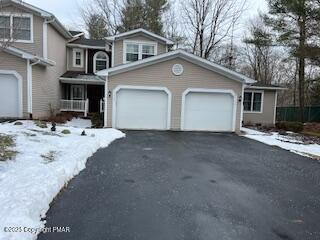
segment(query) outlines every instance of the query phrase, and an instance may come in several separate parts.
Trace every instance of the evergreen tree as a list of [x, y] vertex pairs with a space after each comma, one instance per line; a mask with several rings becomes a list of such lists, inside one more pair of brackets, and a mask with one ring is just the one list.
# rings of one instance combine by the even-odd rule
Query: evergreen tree
[[163, 30], [162, 13], [166, 10], [168, 5], [167, 0], [126, 0], [122, 13], [120, 31], [123, 32], [139, 28], [143, 28], [152, 32], [159, 34], [163, 34]]
[[278, 33], [277, 40], [279, 44], [290, 47], [292, 55], [298, 58], [299, 66], [298, 74], [299, 78], [299, 93], [300, 117], [302, 122], [305, 120], [303, 115], [305, 103], [305, 76], [306, 60], [308, 57], [306, 53], [307, 48], [318, 34], [314, 27], [319, 25], [320, 11], [320, 2], [313, 0], [269, 0], [269, 14], [265, 17], [266, 23], [274, 29]]
[[145, 13], [145, 5], [143, 1], [144, 0], [126, 0], [124, 7], [122, 11], [121, 21], [121, 25], [119, 30], [120, 32], [124, 32], [139, 28], [146, 28]]

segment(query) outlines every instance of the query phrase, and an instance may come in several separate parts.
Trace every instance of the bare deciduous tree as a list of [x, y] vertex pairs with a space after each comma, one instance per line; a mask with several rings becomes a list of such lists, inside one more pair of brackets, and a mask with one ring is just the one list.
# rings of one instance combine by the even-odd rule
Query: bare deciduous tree
[[119, 31], [119, 27], [121, 24], [121, 12], [123, 8], [123, 1], [121, 0], [92, 0], [92, 2], [87, 6], [83, 8], [82, 9], [82, 15], [87, 28], [87, 23], [93, 15], [102, 16], [103, 16], [105, 24], [105, 30], [108, 36], [109, 35], [114, 35], [118, 33]]
[[245, 8], [246, 0], [187, 0], [183, 2], [183, 12], [186, 22], [186, 30], [188, 33], [189, 44], [191, 45], [192, 51], [195, 54], [206, 59], [209, 59], [217, 46], [225, 40], [229, 35], [232, 29], [238, 21]]

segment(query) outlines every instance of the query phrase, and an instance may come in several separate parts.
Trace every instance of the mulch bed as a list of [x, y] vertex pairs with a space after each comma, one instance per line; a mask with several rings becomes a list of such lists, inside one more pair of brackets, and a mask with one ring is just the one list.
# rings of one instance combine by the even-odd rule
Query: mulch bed
[[[320, 146], [320, 137], [315, 136], [311, 136], [307, 134], [301, 133], [297, 133], [289, 132], [279, 129], [275, 127], [271, 127], [257, 126], [254, 127], [250, 126], [249, 128], [260, 131], [260, 132], [269, 133], [276, 132], [283, 136], [287, 136], [295, 140], [300, 141], [307, 145], [312, 144], [319, 144]], [[304, 132], [315, 132], [320, 134], [320, 123], [307, 123], [304, 128]]]

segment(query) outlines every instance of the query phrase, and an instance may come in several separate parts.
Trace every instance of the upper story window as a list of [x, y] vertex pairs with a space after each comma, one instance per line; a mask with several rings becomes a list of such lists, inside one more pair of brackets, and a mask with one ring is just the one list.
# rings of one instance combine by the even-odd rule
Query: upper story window
[[94, 63], [94, 72], [99, 72], [97, 71], [103, 70], [108, 68], [109, 59], [107, 53], [106, 53], [102, 51], [98, 51], [100, 52], [95, 53], [93, 61]]
[[73, 49], [73, 67], [78, 67], [82, 68], [83, 66], [84, 53], [83, 49]]
[[263, 98], [263, 91], [246, 91], [244, 94], [244, 111], [247, 112], [253, 112], [260, 113], [262, 112]]
[[32, 15], [26, 14], [7, 14], [4, 13], [0, 14], [0, 40], [12, 41], [17, 42], [28, 43], [32, 43], [33, 41], [33, 29], [32, 25], [33, 21]]
[[155, 43], [138, 42], [124, 41], [124, 63], [126, 63], [144, 59], [149, 57], [154, 56], [157, 54], [157, 44]]

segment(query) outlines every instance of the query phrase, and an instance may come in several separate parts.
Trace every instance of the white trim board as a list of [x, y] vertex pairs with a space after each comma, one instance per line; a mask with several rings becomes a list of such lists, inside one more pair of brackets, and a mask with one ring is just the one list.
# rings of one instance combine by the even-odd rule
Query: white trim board
[[274, 113], [273, 124], [276, 124], [276, 120], [277, 110], [277, 106], [278, 92], [275, 92], [275, 98], [274, 109]]
[[[167, 124], [167, 129], [165, 130], [170, 130], [171, 126], [171, 110], [172, 98], [172, 94], [170, 90], [168, 88], [164, 87], [160, 87], [142, 86], [122, 85], [118, 85], [114, 90], [113, 88], [112, 105], [112, 127], [115, 128], [116, 126], [116, 119], [117, 93], [122, 89], [142, 90], [159, 91], [165, 91], [168, 96], [168, 105]], [[108, 92], [105, 92], [105, 98], [109, 97], [108, 96]]]
[[174, 42], [168, 39], [156, 34], [146, 30], [142, 28], [138, 28], [130, 31], [115, 35], [114, 36], [106, 37], [106, 39], [110, 41], [114, 41], [118, 39], [119, 38], [125, 37], [131, 35], [139, 33], [144, 33], [142, 34], [148, 35], [154, 38], [164, 42], [169, 45], [173, 45], [174, 43]]
[[251, 100], [251, 109], [253, 109], [253, 105], [254, 103], [253, 101], [254, 97], [254, 93], [261, 93], [261, 107], [260, 111], [245, 111], [244, 109], [243, 113], [248, 114], [261, 114], [263, 113], [264, 103], [264, 91], [262, 90], [251, 90], [245, 89], [243, 96], [243, 99], [246, 92], [247, 93], [252, 93]]
[[251, 84], [256, 82], [256, 81], [236, 72], [217, 64], [210, 61], [204, 59], [193, 54], [187, 53], [186, 51], [179, 49], [180, 50], [171, 51], [167, 53], [161, 54], [145, 59], [130, 63], [118, 66], [105, 70], [99, 71], [96, 75], [103, 76], [110, 76], [130, 71], [151, 65], [170, 60], [178, 57], [185, 60], [209, 70], [220, 74], [230, 79], [243, 83], [247, 83]]
[[19, 117], [22, 118], [23, 116], [23, 79], [21, 75], [16, 71], [12, 70], [0, 70], [0, 74], [13, 75], [17, 78], [18, 82], [18, 86], [19, 100], [18, 99], [19, 105]]
[[186, 131], [185, 128], [185, 105], [186, 97], [188, 94], [193, 92], [198, 93], [221, 93], [228, 94], [232, 95], [234, 99], [233, 112], [232, 127], [232, 131], [235, 132], [236, 128], [236, 123], [237, 103], [237, 95], [233, 90], [225, 89], [215, 89], [197, 88], [188, 88], [183, 92], [182, 96], [181, 115], [180, 127], [182, 131]]

